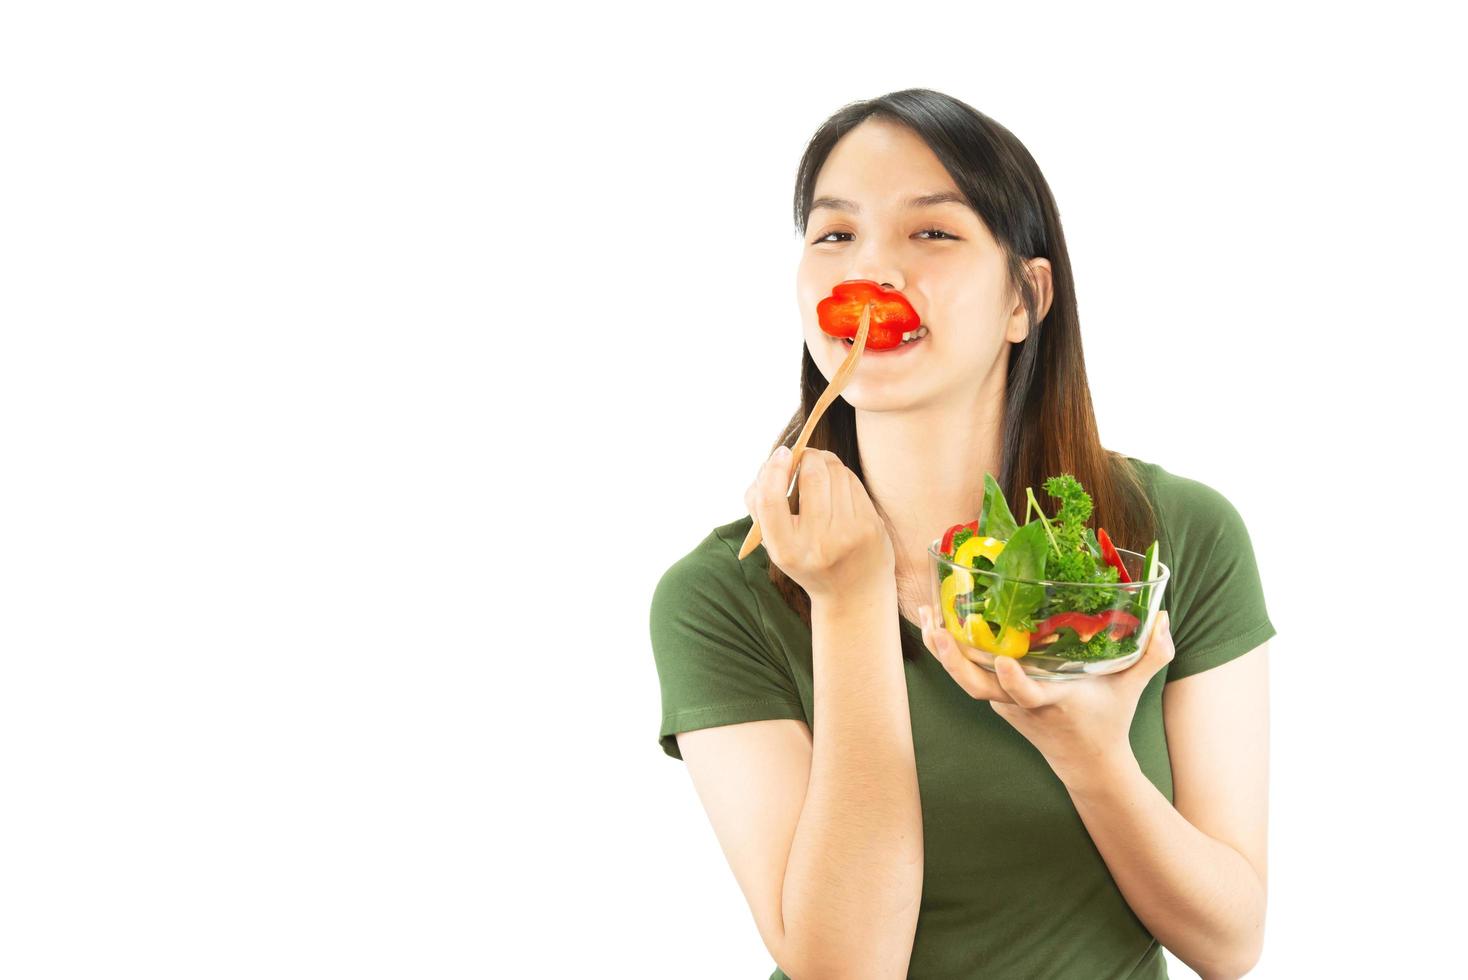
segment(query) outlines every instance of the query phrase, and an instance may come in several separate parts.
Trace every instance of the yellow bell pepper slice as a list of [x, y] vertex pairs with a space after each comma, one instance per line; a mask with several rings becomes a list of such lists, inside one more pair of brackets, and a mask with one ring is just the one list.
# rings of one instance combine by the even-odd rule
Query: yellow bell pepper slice
[[1002, 628], [997, 638], [979, 613], [970, 614], [963, 623], [959, 622], [954, 606], [955, 595], [973, 590], [973, 578], [970, 572], [974, 558], [982, 556], [994, 563], [1005, 547], [1005, 542], [990, 536], [981, 537], [976, 535], [964, 541], [955, 552], [953, 562], [962, 567], [953, 571], [944, 581], [942, 592], [942, 603], [945, 626], [957, 640], [992, 654], [1020, 658], [1028, 652], [1029, 632]]
[[988, 558], [992, 562], [996, 561], [1005, 546], [1004, 541], [990, 537], [980, 537], [976, 535], [964, 541], [957, 549], [953, 558], [954, 563], [967, 568], [972, 567], [973, 558], [980, 556]]
[[943, 581], [940, 593], [942, 614], [946, 628], [958, 639], [965, 639], [955, 609], [956, 595], [971, 592], [974, 585], [972, 573], [963, 568], [950, 569], [950, 573]]
[[974, 614], [968, 617], [963, 624], [968, 634], [967, 641], [973, 646], [992, 654], [1012, 657], [1017, 659], [1026, 655], [1028, 651], [1029, 632], [1006, 627], [1001, 627], [998, 637], [994, 635], [982, 615]]

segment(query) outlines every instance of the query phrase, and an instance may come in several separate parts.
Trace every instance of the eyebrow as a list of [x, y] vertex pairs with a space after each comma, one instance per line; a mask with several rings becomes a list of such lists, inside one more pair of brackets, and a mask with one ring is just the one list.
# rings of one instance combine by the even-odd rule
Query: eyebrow
[[[954, 203], [969, 207], [968, 201], [963, 195], [952, 191], [944, 191], [914, 197], [907, 202], [909, 209], [947, 203]], [[810, 207], [810, 212], [823, 208], [846, 211], [853, 214], [861, 212], [858, 204], [850, 200], [832, 197], [815, 198]]]

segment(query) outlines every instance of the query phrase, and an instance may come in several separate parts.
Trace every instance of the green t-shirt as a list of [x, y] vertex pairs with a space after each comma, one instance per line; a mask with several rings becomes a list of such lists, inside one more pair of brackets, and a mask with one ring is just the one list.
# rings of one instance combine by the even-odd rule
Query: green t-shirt
[[[903, 644], [920, 654], [905, 666], [924, 833], [923, 891], [908, 976], [922, 980], [980, 977], [1161, 978], [1168, 974], [1160, 946], [1128, 906], [1061, 783], [1039, 752], [984, 701], [969, 697], [922, 645], [919, 625], [899, 617]], [[663, 574], [652, 597], [650, 628], [663, 705], [659, 741], [664, 753], [681, 760], [674, 733], [763, 719], [800, 719], [813, 728], [812, 633], [767, 580], [768, 554], [761, 545], [741, 562], [736, 555], [752, 520], [747, 516], [717, 528]], [[1249, 534], [1237, 511], [1221, 494], [1206, 485], [1134, 459], [1158, 514], [1159, 558], [1173, 573], [1163, 595], [1175, 642], [1175, 659], [1144, 689], [1130, 733], [1133, 750], [1146, 776], [1171, 802], [1173, 788], [1161, 707], [1162, 684], [1218, 666], [1259, 646], [1273, 635]], [[789, 980], [777, 967], [770, 980]]]

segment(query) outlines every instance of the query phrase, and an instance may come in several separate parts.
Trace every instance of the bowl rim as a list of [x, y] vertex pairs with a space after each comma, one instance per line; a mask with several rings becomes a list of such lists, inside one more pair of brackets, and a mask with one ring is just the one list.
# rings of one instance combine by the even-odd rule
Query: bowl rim
[[[1080, 588], [1094, 588], [1114, 590], [1133, 590], [1143, 587], [1161, 584], [1169, 580], [1171, 571], [1165, 563], [1158, 561], [1159, 574], [1157, 578], [1127, 582], [1101, 583], [1070, 582], [1001, 576], [991, 570], [966, 567], [944, 557], [939, 547], [942, 538], [934, 538], [927, 549], [930, 557], [936, 563], [946, 564], [954, 569], [965, 571], [974, 576], [986, 576], [1000, 581], [1036, 585], [1061, 587], [1069, 589]], [[1116, 551], [1120, 554], [1133, 555], [1143, 562], [1146, 558], [1146, 554], [1118, 547]]]

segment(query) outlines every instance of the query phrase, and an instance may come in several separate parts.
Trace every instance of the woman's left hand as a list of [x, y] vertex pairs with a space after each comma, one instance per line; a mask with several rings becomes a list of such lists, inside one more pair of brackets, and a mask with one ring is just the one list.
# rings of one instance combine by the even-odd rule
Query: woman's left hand
[[1171, 661], [1175, 653], [1165, 610], [1157, 616], [1143, 654], [1133, 665], [1116, 673], [1089, 676], [1068, 681], [1042, 681], [1029, 677], [1011, 656], [994, 656], [997, 676], [966, 657], [949, 631], [934, 623], [930, 606], [919, 610], [924, 643], [964, 691], [976, 699], [989, 701], [994, 711], [1039, 749], [1061, 780], [1084, 776], [1122, 753], [1131, 758], [1129, 733], [1140, 695], [1158, 671]]

